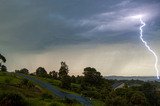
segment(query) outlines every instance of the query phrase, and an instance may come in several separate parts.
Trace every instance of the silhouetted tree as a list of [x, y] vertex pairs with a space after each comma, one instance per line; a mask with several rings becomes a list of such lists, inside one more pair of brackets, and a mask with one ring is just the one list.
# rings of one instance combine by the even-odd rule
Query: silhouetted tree
[[7, 71], [7, 67], [3, 65], [2, 64], [1, 69], [2, 72], [6, 72]]
[[29, 70], [25, 68], [24, 68], [20, 70], [19, 73], [28, 74], [29, 72]]
[[0, 53], [0, 61], [1, 59], [4, 64], [6, 62], [6, 58], [2, 55]]
[[76, 78], [73, 74], [70, 78], [71, 78], [71, 82], [74, 83], [76, 83]]
[[50, 71], [52, 72], [49, 72], [49, 76], [52, 78], [57, 79], [58, 77], [58, 72], [54, 71]]
[[76, 78], [76, 83], [81, 84], [83, 79], [83, 76], [79, 76], [79, 74]]
[[19, 70], [15, 70], [15, 73], [19, 73]]
[[94, 68], [89, 67], [85, 68], [83, 74], [84, 74], [84, 78], [83, 83], [91, 85], [100, 85], [102, 82], [102, 77], [100, 72], [96, 72], [98, 71]]
[[70, 89], [71, 87], [71, 83], [70, 76], [66, 75], [67, 76], [63, 76], [61, 80], [62, 84], [62, 86], [61, 87], [66, 89]]
[[6, 62], [6, 58], [2, 55], [0, 53], [0, 71], [4, 71], [3, 72], [7, 71], [7, 67], [1, 63], [5, 63]]
[[59, 70], [59, 77], [62, 83], [62, 87], [68, 89], [70, 89], [71, 83], [70, 76], [68, 76], [68, 73], [69, 71], [68, 67], [65, 62], [62, 61], [61, 64], [61, 66]]
[[63, 76], [67, 76], [69, 71], [68, 67], [65, 62], [62, 61], [61, 64], [61, 66], [59, 70], [59, 78], [62, 78]]
[[46, 77], [47, 76], [47, 72], [44, 68], [40, 67], [38, 69], [37, 67], [36, 74], [36, 75], [42, 77]]

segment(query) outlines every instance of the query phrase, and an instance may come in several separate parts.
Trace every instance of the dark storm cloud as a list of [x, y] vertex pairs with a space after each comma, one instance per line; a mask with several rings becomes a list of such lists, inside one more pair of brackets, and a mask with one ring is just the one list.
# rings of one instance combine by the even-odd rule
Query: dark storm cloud
[[132, 16], [143, 14], [145, 15], [144, 20], [147, 24], [144, 28], [144, 37], [158, 54], [160, 50], [159, 48], [160, 32], [160, 1], [158, 0], [0, 0], [0, 52], [6, 56], [7, 60], [6, 65], [9, 71], [11, 71], [25, 67], [32, 71], [34, 71], [37, 67], [42, 66], [48, 70], [59, 69], [59, 61], [66, 61], [70, 69], [70, 73], [81, 74], [84, 67], [90, 66], [94, 67], [104, 75], [154, 75], [153, 67], [154, 59], [146, 50], [139, 39], [139, 28], [140, 24], [138, 19], [132, 19]]
[[[0, 22], [0, 41], [1, 47], [12, 48], [19, 50], [43, 50], [49, 46], [66, 45], [86, 43], [86, 42], [95, 43], [93, 42], [102, 43], [120, 43], [129, 42], [133, 41], [134, 42], [137, 36], [133, 36], [138, 33], [134, 30], [138, 27], [132, 23], [126, 22], [126, 16], [131, 13], [135, 14], [137, 10], [144, 9], [148, 7], [156, 12], [157, 12], [159, 4], [159, 0], [140, 0], [142, 1], [136, 0], [103, 0], [99, 1], [95, 0], [70, 0], [69, 2], [65, 0], [21, 0], [2, 0], [0, 3], [0, 15], [1, 13]], [[157, 27], [156, 26], [156, 22], [153, 22], [151, 26]], [[153, 6], [150, 6], [151, 2]]]

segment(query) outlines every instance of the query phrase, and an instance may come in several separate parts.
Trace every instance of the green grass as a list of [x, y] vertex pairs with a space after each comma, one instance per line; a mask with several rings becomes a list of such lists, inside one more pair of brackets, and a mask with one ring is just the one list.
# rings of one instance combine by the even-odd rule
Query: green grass
[[[35, 88], [29, 89], [31, 88], [23, 87], [19, 87], [19, 85], [22, 79], [19, 77], [18, 77], [13, 73], [8, 73], [0, 72], [0, 93], [2, 93], [7, 92], [7, 93], [11, 92], [18, 93], [24, 96], [25, 98], [30, 104], [32, 106], [32, 104], [33, 102], [33, 106], [35, 106], [34, 104], [37, 104], [37, 106], [40, 104], [43, 104], [43, 106], [47, 106], [48, 103], [49, 105], [49, 102], [41, 100], [41, 95], [44, 93], [49, 93], [49, 92], [36, 85]], [[7, 80], [9, 81], [6, 81]]]
[[94, 99], [92, 100], [91, 101], [93, 105], [94, 106], [105, 106], [105, 103], [101, 101]]
[[17, 78], [14, 73], [12, 73], [0, 72], [0, 83], [7, 83], [16, 84], [20, 82], [20, 79]]

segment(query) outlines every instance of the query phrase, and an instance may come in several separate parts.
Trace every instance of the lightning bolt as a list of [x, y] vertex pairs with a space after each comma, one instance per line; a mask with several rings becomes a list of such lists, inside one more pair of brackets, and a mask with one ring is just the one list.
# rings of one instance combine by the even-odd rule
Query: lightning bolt
[[156, 54], [147, 43], [143, 38], [143, 28], [146, 24], [145, 23], [142, 19], [142, 17], [139, 18], [139, 19], [141, 23], [141, 26], [139, 27], [140, 33], [140, 38], [143, 43], [148, 50], [153, 54], [155, 58], [155, 62], [154, 66], [157, 73], [157, 79], [159, 79], [159, 72], [157, 64], [158, 64], [158, 58]]

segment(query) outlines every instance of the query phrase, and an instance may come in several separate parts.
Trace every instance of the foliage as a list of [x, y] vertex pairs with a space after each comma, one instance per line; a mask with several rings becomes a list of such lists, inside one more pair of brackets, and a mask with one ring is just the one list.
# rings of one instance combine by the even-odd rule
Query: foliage
[[0, 94], [0, 106], [23, 106], [27, 105], [26, 101], [23, 96], [19, 95], [21, 94], [10, 92], [6, 92], [8, 93], [4, 93]]
[[73, 99], [65, 98], [65, 99], [61, 101], [64, 103], [70, 104], [79, 103], [77, 100]]
[[0, 55], [0, 60], [2, 60], [2, 62], [6, 63], [4, 62], [6, 62], [6, 58], [1, 54]]
[[98, 71], [94, 68], [89, 67], [85, 68], [83, 74], [84, 74], [84, 78], [83, 83], [87, 85], [94, 85], [98, 86], [101, 85], [102, 81], [102, 77], [100, 72], [96, 72]]
[[40, 67], [38, 69], [37, 67], [36, 74], [37, 76], [42, 77], [47, 77], [47, 72], [44, 68]]
[[49, 72], [49, 77], [52, 78], [57, 79], [58, 77], [58, 72], [54, 71], [50, 71], [52, 72]]
[[67, 106], [65, 104], [55, 101], [53, 102], [48, 106]]
[[76, 83], [76, 78], [73, 74], [70, 78], [72, 83]]
[[5, 78], [4, 82], [8, 84], [11, 82], [11, 78]]
[[47, 99], [53, 99], [53, 96], [51, 94], [47, 93], [43, 93], [41, 96], [42, 100]]
[[157, 94], [156, 87], [155, 85], [148, 82], [146, 83], [145, 83], [138, 89], [141, 91], [145, 94], [145, 96], [150, 104], [151, 105], [160, 105], [159, 101], [158, 103], [158, 97], [159, 99], [160, 95]]
[[132, 96], [130, 100], [131, 104], [138, 106], [139, 104], [139, 106], [143, 106], [147, 104], [147, 102], [145, 96], [142, 92], [135, 92]]
[[68, 67], [65, 62], [62, 61], [61, 64], [61, 66], [59, 70], [59, 76], [60, 80], [63, 76], [67, 76], [69, 71]]
[[116, 98], [107, 99], [105, 103], [106, 103], [107, 106], [127, 106], [127, 102], [125, 98], [118, 96], [114, 97]]
[[68, 76], [63, 76], [61, 80], [62, 84], [61, 87], [66, 89], [70, 89], [71, 85], [70, 77], [67, 75]]
[[29, 70], [25, 68], [24, 68], [20, 70], [15, 70], [16, 73], [29, 74]]
[[59, 70], [59, 77], [62, 83], [61, 87], [66, 89], [70, 89], [71, 83], [70, 75], [69, 77], [68, 74], [69, 70], [68, 67], [65, 62], [61, 62], [61, 66]]
[[23, 87], [34, 88], [35, 86], [32, 82], [27, 79], [23, 78], [20, 83], [21, 87]]
[[5, 63], [6, 62], [6, 58], [2, 55], [0, 53], [0, 61], [1, 59], [0, 64], [0, 71], [5, 72], [7, 71], [7, 67], [1, 63]]
[[1, 71], [4, 72], [8, 71], [7, 70], [7, 67], [4, 65], [1, 66]]

